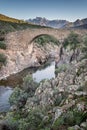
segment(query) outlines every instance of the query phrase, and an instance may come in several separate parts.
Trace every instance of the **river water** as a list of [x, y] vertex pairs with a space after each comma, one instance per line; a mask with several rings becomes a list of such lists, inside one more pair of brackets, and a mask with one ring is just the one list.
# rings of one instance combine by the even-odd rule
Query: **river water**
[[10, 87], [8, 87], [0, 86], [0, 112], [4, 112], [5, 110], [5, 112], [9, 110], [10, 105], [9, 102], [9, 98], [11, 94], [13, 91]]
[[6, 79], [8, 80], [2, 80], [0, 83], [0, 112], [4, 112], [9, 110], [10, 106], [9, 102], [9, 98], [13, 91], [13, 87], [19, 84], [19, 85], [22, 84], [23, 80], [24, 77], [28, 74], [32, 74], [33, 79], [37, 82], [39, 82], [44, 79], [48, 79], [55, 78], [55, 63], [56, 62], [53, 61], [49, 62], [42, 66], [37, 69], [35, 68], [30, 68], [26, 69], [19, 73], [15, 75], [13, 75], [8, 78]]
[[39, 82], [44, 79], [48, 79], [55, 78], [55, 62], [51, 62], [50, 65], [49, 65], [44, 68], [40, 70], [41, 69], [37, 70], [34, 74], [33, 72], [33, 76], [32, 74], [34, 80], [37, 82]]

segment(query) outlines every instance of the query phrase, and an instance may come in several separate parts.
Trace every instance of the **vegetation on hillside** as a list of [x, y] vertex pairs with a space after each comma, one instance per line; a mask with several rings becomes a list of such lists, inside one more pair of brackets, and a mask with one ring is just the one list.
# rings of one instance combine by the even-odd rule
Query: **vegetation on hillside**
[[0, 49], [2, 49], [6, 50], [6, 45], [5, 41], [0, 41]]
[[73, 33], [69, 33], [71, 34], [65, 39], [63, 43], [63, 47], [66, 49], [67, 47], [71, 48], [69, 49], [75, 51], [75, 48], [76, 50], [79, 46], [80, 41], [81, 42], [79, 38], [79, 35], [75, 33], [71, 32]]
[[6, 56], [2, 53], [0, 53], [0, 69], [2, 66], [3, 65], [7, 64], [6, 63]]
[[21, 23], [16, 23], [4, 21], [0, 21], [0, 35], [2, 35], [9, 32], [21, 30], [28, 29], [29, 28], [30, 29], [35, 28], [33, 29], [38, 28], [38, 29], [41, 28], [46, 28], [43, 26], [35, 25], [27, 23], [23, 23], [19, 24]]
[[[2, 66], [6, 64], [6, 59], [7, 59], [5, 55], [2, 53], [0, 53], [0, 70]], [[6, 50], [6, 45], [4, 37], [0, 37], [0, 49]]]
[[24, 20], [20, 20], [13, 18], [0, 14], [0, 38], [5, 34], [9, 32], [15, 31], [22, 30], [29, 28], [31, 29], [32, 28], [46, 28], [43, 26], [37, 25], [25, 22]]
[[9, 22], [18, 23], [25, 23], [24, 20], [20, 20], [13, 18], [0, 14], [0, 20]]

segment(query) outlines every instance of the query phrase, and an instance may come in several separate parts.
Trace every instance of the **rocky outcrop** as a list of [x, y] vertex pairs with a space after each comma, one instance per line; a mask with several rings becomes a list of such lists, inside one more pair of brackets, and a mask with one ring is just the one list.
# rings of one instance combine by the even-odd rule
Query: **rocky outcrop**
[[[86, 61], [82, 60], [84, 61], [74, 64], [70, 63], [69, 66], [68, 71], [68, 75], [65, 74], [67, 73], [60, 71], [62, 72], [58, 73], [55, 79], [41, 81], [38, 85], [38, 87], [34, 89], [34, 92], [32, 96], [28, 96], [27, 99], [25, 95], [29, 94], [28, 89], [25, 91], [18, 88], [15, 89], [13, 94], [11, 97], [11, 102], [13, 99], [14, 104], [12, 108], [11, 106], [11, 113], [13, 113], [13, 115], [11, 116], [15, 117], [14, 112], [16, 115], [17, 116], [19, 112], [20, 117], [21, 115], [22, 117], [18, 119], [21, 125], [21, 119], [23, 118], [23, 124], [26, 124], [26, 120], [31, 123], [32, 119], [34, 124], [36, 122], [36, 118], [39, 117], [44, 125], [40, 126], [40, 128], [45, 128], [45, 127], [53, 130], [57, 130], [57, 129], [61, 130], [62, 128], [65, 130], [78, 130], [76, 129], [82, 130], [86, 130], [87, 128], [87, 98], [87, 92], [85, 84], [86, 84], [87, 80], [86, 75], [87, 69], [87, 68], [83, 68], [86, 69], [84, 72], [84, 70], [78, 75], [79, 68], [81, 68], [81, 65], [83, 62], [83, 66], [85, 65]], [[28, 124], [27, 123], [29, 129], [30, 126], [32, 129], [32, 125]], [[39, 120], [36, 126], [37, 128], [39, 123], [41, 122]], [[28, 120], [28, 115], [32, 118]], [[23, 103], [25, 100], [26, 99], [26, 103], [24, 105]], [[8, 119], [9, 116], [7, 115], [6, 119]], [[74, 83], [73, 81], [73, 76], [75, 81]], [[35, 87], [33, 86], [30, 88], [32, 89]], [[31, 114], [33, 111], [33, 115], [31, 117]], [[31, 86], [29, 81], [29, 87]], [[70, 78], [68, 77], [66, 76], [70, 76]], [[26, 130], [28, 129], [26, 128], [25, 128]], [[70, 73], [73, 72], [75, 73]], [[85, 78], [84, 76], [85, 74]]]

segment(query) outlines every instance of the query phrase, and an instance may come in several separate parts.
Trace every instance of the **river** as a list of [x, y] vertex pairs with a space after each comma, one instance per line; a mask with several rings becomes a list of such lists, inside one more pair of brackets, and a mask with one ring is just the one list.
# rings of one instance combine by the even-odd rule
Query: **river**
[[20, 86], [23, 82], [23, 78], [28, 74], [32, 74], [33, 79], [37, 82], [39, 82], [44, 79], [48, 79], [55, 78], [55, 62], [53, 61], [49, 62], [48, 62], [44, 65], [38, 68], [30, 68], [26, 69], [19, 73], [14, 75], [9, 76], [6, 80], [4, 80], [0, 81], [0, 112], [5, 112], [9, 110], [10, 106], [9, 102], [9, 98], [13, 91], [14, 87], [15, 87], [19, 84]]

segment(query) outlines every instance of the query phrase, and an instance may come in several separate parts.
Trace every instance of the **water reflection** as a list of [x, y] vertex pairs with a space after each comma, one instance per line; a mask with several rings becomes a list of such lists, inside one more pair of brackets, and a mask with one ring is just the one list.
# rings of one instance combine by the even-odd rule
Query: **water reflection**
[[33, 78], [35, 81], [39, 82], [44, 79], [48, 79], [55, 78], [55, 62], [52, 62], [50, 65], [43, 69], [39, 70], [38, 70], [34, 73], [33, 74]]

